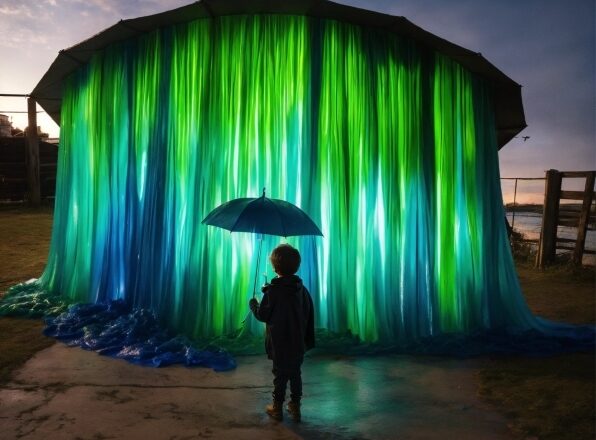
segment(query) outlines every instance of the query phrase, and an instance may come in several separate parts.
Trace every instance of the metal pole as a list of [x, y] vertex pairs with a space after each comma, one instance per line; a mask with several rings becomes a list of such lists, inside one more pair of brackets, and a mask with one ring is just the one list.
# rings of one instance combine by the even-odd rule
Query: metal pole
[[256, 288], [257, 280], [259, 276], [260, 263], [260, 259], [262, 247], [263, 239], [263, 234], [260, 234], [260, 241], [258, 255], [256, 269], [253, 287], [253, 293], [252, 297], [255, 298], [256, 294]]
[[516, 196], [518, 179], [516, 177], [515, 181], [514, 190], [514, 195], [512, 215], [512, 223], [511, 228], [513, 231], [515, 220], [515, 214], [516, 200]]

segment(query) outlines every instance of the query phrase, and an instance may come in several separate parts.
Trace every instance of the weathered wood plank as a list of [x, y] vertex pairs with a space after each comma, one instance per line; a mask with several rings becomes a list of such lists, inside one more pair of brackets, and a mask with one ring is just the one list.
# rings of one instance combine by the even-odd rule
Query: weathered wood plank
[[589, 224], [590, 212], [592, 201], [594, 198], [594, 185], [596, 178], [596, 172], [591, 172], [586, 178], [585, 188], [581, 214], [579, 220], [577, 242], [574, 251], [573, 259], [576, 264], [581, 264], [585, 246], [585, 241]]
[[541, 232], [539, 246], [536, 259], [536, 266], [542, 268], [554, 261], [556, 250], [557, 222], [561, 189], [561, 176], [558, 170], [551, 169], [546, 172], [545, 190], [545, 194]]
[[[557, 246], [557, 249], [561, 250], [574, 251], [575, 248], [574, 247], [562, 246]], [[583, 254], [596, 254], [596, 250], [586, 249], [584, 249]]]
[[10, 183], [19, 183], [26, 182], [27, 179], [20, 177], [10, 177], [0, 176], [0, 183], [5, 183], [3, 182]]
[[573, 228], [578, 227], [579, 223], [579, 220], [574, 220], [576, 221], [570, 220], [563, 220], [559, 219], [557, 222], [557, 226], [573, 227]]
[[559, 219], [561, 219], [574, 220], [579, 219], [580, 215], [579, 211], [578, 213], [559, 213]]
[[[584, 196], [585, 192], [583, 191], [561, 191], [560, 193], [560, 197], [561, 199], [572, 200], [584, 200]], [[594, 196], [594, 194], [592, 190], [592, 199]]]
[[584, 178], [588, 177], [591, 172], [592, 174], [592, 171], [560, 171], [560, 173], [562, 177], [576, 178]]
[[558, 245], [557, 244], [556, 249], [565, 250], [573, 251], [575, 248], [573, 247], [561, 245]]
[[27, 98], [28, 108], [28, 122], [26, 150], [27, 177], [29, 193], [29, 201], [31, 205], [36, 207], [40, 205], [41, 199], [40, 190], [39, 167], [39, 140], [37, 130], [37, 124], [36, 101], [31, 98]]
[[559, 207], [560, 213], [566, 212], [564, 213], [580, 213], [582, 208], [581, 204], [571, 204], [573, 205], [567, 204], [560, 204], [560, 209]]
[[557, 237], [557, 242], [560, 243], [574, 243], [577, 241], [574, 239], [569, 239], [565, 238]]

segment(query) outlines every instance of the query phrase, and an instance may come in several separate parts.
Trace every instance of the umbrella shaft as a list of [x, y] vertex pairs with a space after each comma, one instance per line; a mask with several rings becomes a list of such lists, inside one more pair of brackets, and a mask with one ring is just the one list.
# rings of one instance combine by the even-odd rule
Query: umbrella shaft
[[257, 260], [256, 269], [253, 287], [253, 298], [255, 298], [256, 294], [256, 287], [258, 276], [260, 265], [260, 259], [262, 247], [263, 239], [263, 235], [261, 235], [260, 240], [258, 255]]

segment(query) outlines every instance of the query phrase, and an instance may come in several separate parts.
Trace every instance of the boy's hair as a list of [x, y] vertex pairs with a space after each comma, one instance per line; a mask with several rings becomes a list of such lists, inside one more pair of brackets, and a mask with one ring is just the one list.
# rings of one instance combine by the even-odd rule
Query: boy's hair
[[301, 263], [301, 257], [299, 251], [290, 245], [288, 244], [280, 244], [272, 252], [270, 256], [270, 261], [277, 273], [284, 276], [292, 275], [296, 273]]

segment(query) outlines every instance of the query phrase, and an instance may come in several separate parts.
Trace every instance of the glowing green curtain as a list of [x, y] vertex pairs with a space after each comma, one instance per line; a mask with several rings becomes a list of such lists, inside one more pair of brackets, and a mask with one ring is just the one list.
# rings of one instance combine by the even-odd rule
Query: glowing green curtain
[[[500, 327], [526, 329], [536, 325], [521, 296], [504, 229], [495, 132], [490, 92], [482, 81], [446, 57], [426, 51], [410, 41], [377, 31], [334, 21], [277, 15], [273, 16], [236, 16], [202, 20], [163, 29], [110, 47], [72, 75], [63, 93], [61, 137], [54, 230], [48, 265], [41, 280], [45, 287], [80, 302], [124, 298], [137, 306], [153, 308], [169, 327], [201, 338], [237, 330], [246, 316], [255, 262], [255, 236], [200, 225], [200, 221], [216, 206], [235, 197], [257, 197], [265, 186], [270, 197], [285, 199], [301, 207], [321, 226], [324, 238], [300, 237], [288, 241], [299, 248], [304, 259], [300, 272], [315, 301], [317, 326], [340, 332], [349, 330], [367, 341], [406, 341], [437, 334]], [[268, 236], [264, 246], [268, 251], [281, 239]]]

